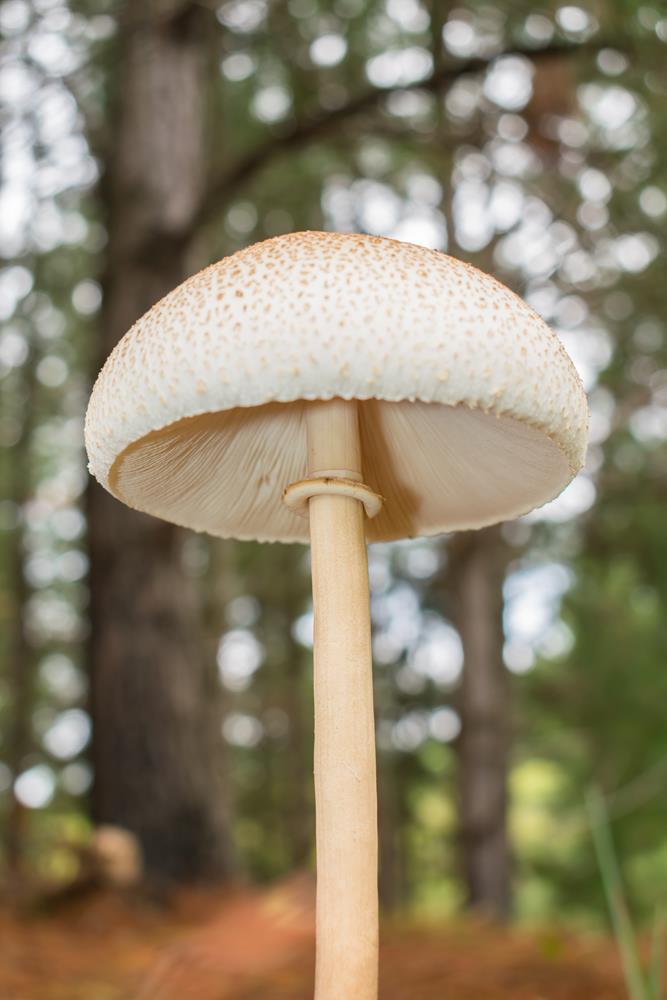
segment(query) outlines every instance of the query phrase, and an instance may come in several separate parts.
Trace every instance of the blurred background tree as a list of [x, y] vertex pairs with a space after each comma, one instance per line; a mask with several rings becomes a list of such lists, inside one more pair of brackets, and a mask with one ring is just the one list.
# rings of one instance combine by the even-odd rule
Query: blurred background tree
[[586, 469], [556, 502], [514, 523], [468, 536], [373, 547], [370, 553], [379, 750], [382, 894], [386, 908], [441, 917], [465, 903], [526, 919], [596, 920], [604, 907], [585, 823], [582, 792], [594, 780], [606, 790], [634, 904], [650, 913], [667, 873], [664, 843], [667, 746], [663, 716], [667, 531], [662, 513], [667, 487], [666, 293], [660, 267], [667, 203], [665, 16], [657, 3], [425, 3], [418, 0], [134, 0], [4, 0], [1, 6], [0, 342], [0, 604], [1, 828], [9, 870], [66, 879], [75, 861], [63, 844], [85, 838], [92, 822], [112, 822], [138, 834], [150, 877], [161, 882], [272, 878], [309, 863], [312, 848], [310, 614], [307, 554], [302, 548], [213, 542], [135, 515], [86, 483], [81, 416], [99, 363], [134, 319], [186, 275], [250, 242], [301, 228], [353, 230], [409, 240], [468, 259], [513, 287], [551, 324], [577, 362], [591, 401], [591, 446]]

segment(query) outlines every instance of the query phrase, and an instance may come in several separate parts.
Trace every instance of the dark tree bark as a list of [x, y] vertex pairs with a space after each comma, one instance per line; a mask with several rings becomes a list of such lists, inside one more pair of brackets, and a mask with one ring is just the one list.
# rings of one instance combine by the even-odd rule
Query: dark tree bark
[[498, 526], [477, 532], [462, 533], [455, 537], [450, 548], [449, 575], [453, 592], [454, 618], [464, 647], [464, 666], [459, 704], [462, 726], [459, 744], [459, 785], [461, 845], [469, 905], [498, 918], [507, 917], [510, 907], [510, 860], [506, 826], [509, 722], [508, 678], [503, 662], [503, 587], [508, 557]]
[[[132, 512], [95, 485], [89, 495], [91, 568], [91, 640], [94, 782], [93, 809], [95, 821], [120, 825], [136, 833], [143, 848], [148, 876], [161, 881], [198, 881], [226, 877], [231, 867], [226, 801], [220, 761], [222, 746], [214, 661], [205, 654], [196, 592], [182, 565], [182, 532], [169, 524]], [[205, 112], [207, 101], [207, 34], [215, 21], [202, 5], [181, 0], [136, 0], [126, 6], [113, 82], [116, 89], [113, 140], [103, 185], [109, 232], [104, 289], [102, 360], [136, 319], [188, 274], [185, 246], [192, 242], [193, 222], [204, 194]]]

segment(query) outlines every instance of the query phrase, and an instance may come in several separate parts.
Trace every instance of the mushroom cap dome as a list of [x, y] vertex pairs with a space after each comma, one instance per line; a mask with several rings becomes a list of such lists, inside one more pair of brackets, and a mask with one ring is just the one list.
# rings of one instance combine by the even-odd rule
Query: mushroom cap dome
[[386, 499], [380, 515], [366, 522], [369, 542], [479, 527], [520, 515], [558, 495], [583, 464], [587, 433], [587, 400], [575, 368], [556, 335], [523, 301], [489, 275], [439, 252], [388, 239], [352, 234], [306, 232], [277, 237], [237, 252], [187, 279], [139, 319], [110, 355], [94, 386], [86, 417], [85, 439], [92, 473], [115, 496], [134, 508], [214, 536], [306, 542], [309, 523], [282, 503], [283, 488], [307, 475], [306, 410], [309, 400], [358, 399], [364, 482]]

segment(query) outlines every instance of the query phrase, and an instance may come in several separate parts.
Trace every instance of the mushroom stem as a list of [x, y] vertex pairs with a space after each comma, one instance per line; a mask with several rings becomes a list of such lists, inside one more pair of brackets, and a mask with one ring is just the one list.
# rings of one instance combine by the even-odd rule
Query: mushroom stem
[[[377, 823], [376, 774], [368, 574], [363, 505], [357, 498], [338, 495], [315, 495], [309, 501], [314, 617], [315, 788], [317, 831], [317, 932], [315, 1000], [376, 1000], [378, 959]], [[310, 476], [335, 475], [361, 482], [361, 451], [356, 401], [333, 400], [308, 404], [306, 412]]]

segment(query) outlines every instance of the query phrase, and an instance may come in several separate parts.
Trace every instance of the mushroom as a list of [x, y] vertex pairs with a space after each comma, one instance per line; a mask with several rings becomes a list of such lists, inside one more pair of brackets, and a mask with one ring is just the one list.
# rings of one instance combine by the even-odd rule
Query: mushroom
[[475, 528], [516, 517], [556, 497], [582, 466], [586, 444], [588, 404], [575, 368], [556, 336], [524, 302], [490, 276], [442, 253], [392, 240], [352, 234], [305, 232], [278, 237], [242, 250], [189, 278], [142, 317], [112, 352], [95, 384], [86, 417], [86, 442], [92, 474], [116, 497], [136, 509], [215, 536], [311, 544], [314, 612], [315, 772], [317, 831], [317, 1000], [373, 1000], [377, 994], [377, 813], [368, 576], [365, 543]]

